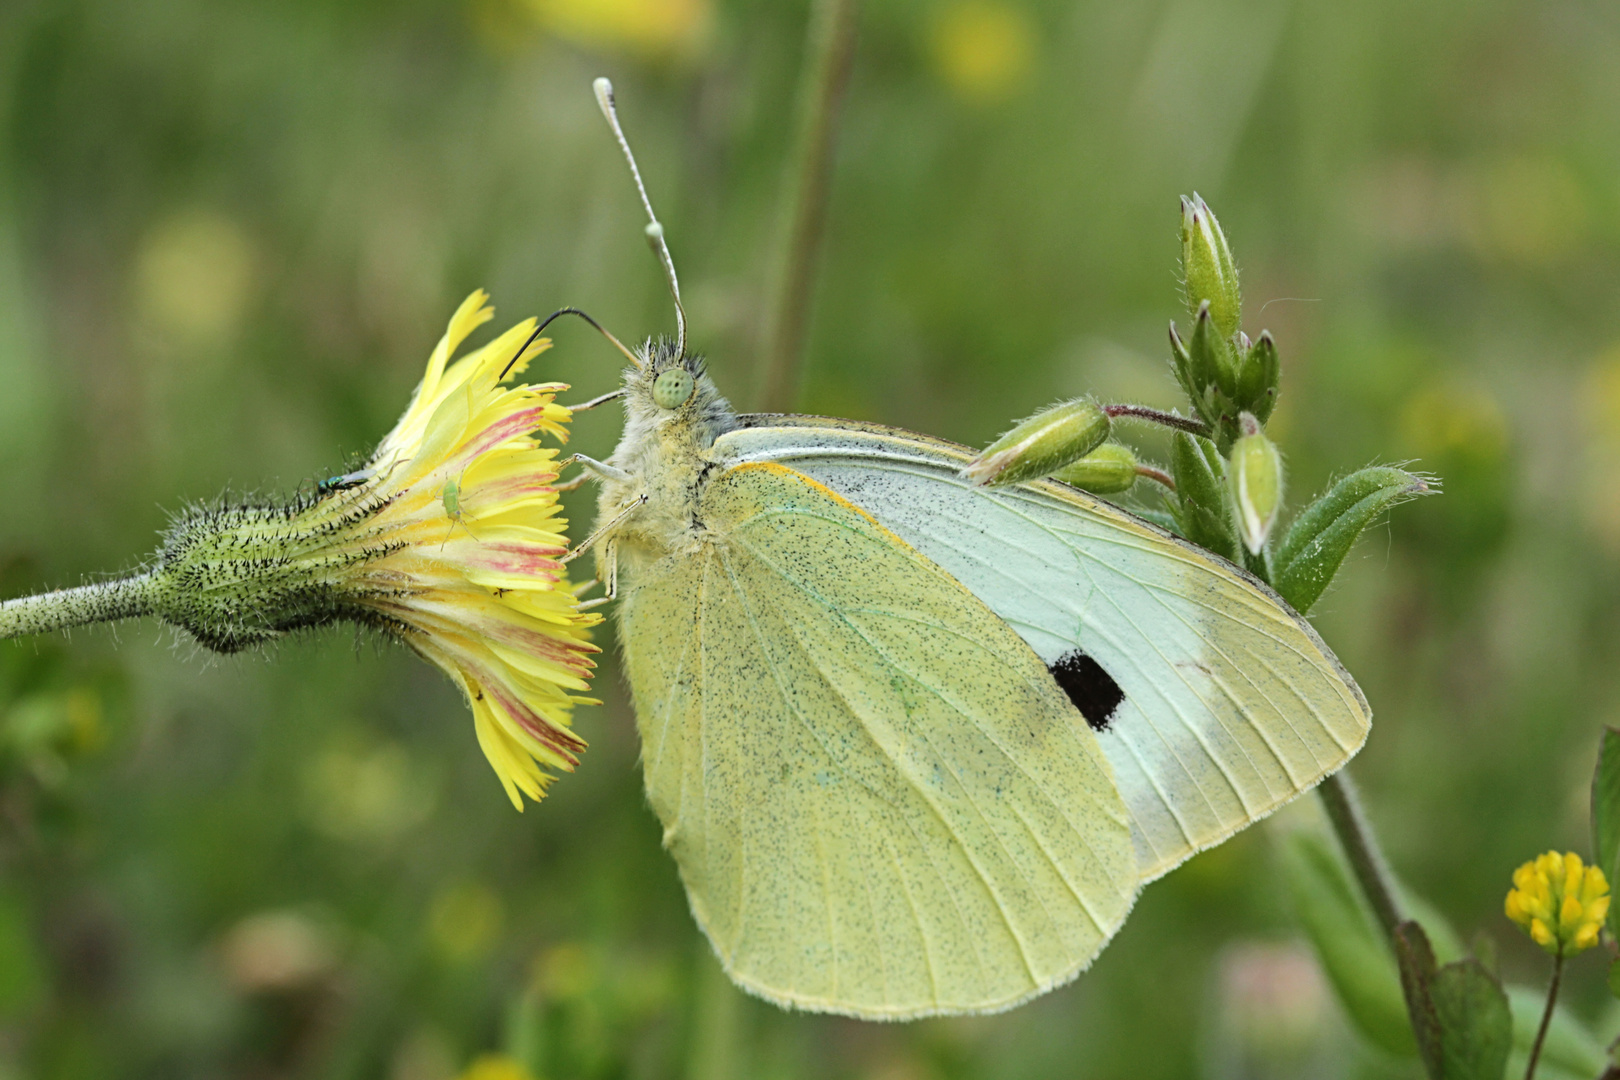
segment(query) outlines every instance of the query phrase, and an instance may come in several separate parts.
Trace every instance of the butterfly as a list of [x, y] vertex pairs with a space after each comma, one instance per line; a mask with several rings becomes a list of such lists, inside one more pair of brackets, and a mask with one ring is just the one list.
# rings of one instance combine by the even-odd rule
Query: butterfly
[[1342, 766], [1363, 744], [1371, 721], [1366, 699], [1311, 626], [1263, 583], [1240, 568], [1106, 502], [1052, 480], [981, 489], [962, 477], [970, 449], [893, 427], [820, 417], [736, 414], [687, 345], [674, 265], [616, 117], [610, 85], [598, 79], [597, 97], [629, 161], [676, 304], [678, 336], [631, 350], [622, 388], [585, 405], [623, 399], [623, 437], [608, 461], [574, 458], [599, 485], [599, 527], [568, 556], [594, 549], [604, 602], [611, 599], [640, 734], [646, 791], [699, 923], [733, 981], [781, 1005], [879, 1020], [1002, 1010], [1068, 981], [1086, 968], [1122, 925], [1143, 885], [1271, 812]]

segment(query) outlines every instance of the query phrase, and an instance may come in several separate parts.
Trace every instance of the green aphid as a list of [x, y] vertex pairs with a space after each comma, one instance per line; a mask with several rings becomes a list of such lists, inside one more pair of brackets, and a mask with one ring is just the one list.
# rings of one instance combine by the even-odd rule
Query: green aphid
[[452, 523], [450, 532], [446, 537], [445, 543], [453, 535], [455, 526], [460, 523], [472, 535], [472, 531], [465, 520], [463, 508], [461, 504], [461, 490], [460, 476], [446, 481], [441, 493], [442, 501], [445, 513]]

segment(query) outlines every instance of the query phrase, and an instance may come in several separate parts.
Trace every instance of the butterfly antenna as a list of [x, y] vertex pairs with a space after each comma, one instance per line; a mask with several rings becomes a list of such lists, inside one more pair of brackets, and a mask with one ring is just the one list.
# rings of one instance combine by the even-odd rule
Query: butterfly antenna
[[675, 304], [677, 328], [677, 355], [685, 356], [686, 324], [675, 267], [666, 241], [663, 227], [656, 217], [632, 151], [619, 123], [611, 81], [604, 77], [598, 77], [594, 82], [593, 87], [598, 103], [616, 138], [627, 161], [649, 221], [645, 233], [664, 270]]
[[500, 382], [529, 347], [553, 321], [564, 315], [574, 315], [584, 320], [600, 333], [610, 342], [637, 368], [641, 368], [644, 362], [613, 335], [582, 310], [570, 307], [566, 307], [553, 313], [540, 323], [514, 355], [495, 382]]

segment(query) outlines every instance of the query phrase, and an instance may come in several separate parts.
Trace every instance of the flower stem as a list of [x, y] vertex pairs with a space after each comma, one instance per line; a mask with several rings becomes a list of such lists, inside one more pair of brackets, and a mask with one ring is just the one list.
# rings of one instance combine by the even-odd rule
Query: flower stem
[[1332, 827], [1337, 836], [1366, 899], [1387, 936], [1393, 942], [1396, 928], [1403, 918], [1390, 872], [1372, 831], [1363, 814], [1356, 789], [1346, 770], [1342, 769], [1321, 783], [1317, 789]]
[[1124, 404], [1111, 404], [1103, 407], [1103, 412], [1111, 418], [1126, 417], [1148, 421], [1196, 435], [1207, 437], [1212, 433], [1209, 426], [1199, 420], [1180, 416], [1176, 414], [1143, 406]]
[[1539, 1057], [1553, 1014], [1560, 986], [1564, 956], [1561, 948], [1555, 956], [1555, 963], [1553, 973], [1549, 987], [1547, 1001], [1537, 1034], [1531, 1048], [1524, 1080], [1533, 1080]]
[[1176, 492], [1176, 485], [1172, 476], [1163, 470], [1153, 466], [1138, 463], [1136, 470], [1137, 474], [1142, 477], [1153, 480], [1166, 488], [1171, 492]]
[[111, 621], [149, 614], [152, 610], [154, 580], [148, 573], [131, 577], [0, 602], [0, 640], [66, 629], [91, 623]]
[[774, 283], [778, 289], [768, 326], [759, 404], [764, 411], [786, 411], [793, 406], [809, 316], [814, 273], [825, 223], [839, 111], [853, 66], [859, 0], [816, 0], [798, 97], [800, 121], [790, 178], [788, 229]]

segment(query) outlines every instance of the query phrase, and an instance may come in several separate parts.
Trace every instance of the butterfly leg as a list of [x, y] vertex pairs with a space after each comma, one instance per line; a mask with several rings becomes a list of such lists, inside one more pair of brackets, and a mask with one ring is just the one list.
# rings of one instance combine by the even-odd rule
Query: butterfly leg
[[617, 573], [616, 542], [611, 538], [604, 542], [602, 553], [599, 558], [599, 569], [603, 576], [605, 587], [603, 595], [579, 604], [578, 610], [587, 610], [610, 602], [617, 597]]
[[559, 463], [559, 471], [571, 464], [581, 465], [582, 472], [571, 480], [559, 485], [554, 485], [554, 490], [561, 492], [575, 490], [589, 479], [612, 480], [622, 483], [629, 483], [632, 479], [630, 474], [616, 467], [581, 454], [575, 454]]
[[[573, 560], [616, 530], [618, 526], [648, 501], [648, 496], [644, 493], [635, 498], [608, 522], [598, 528], [558, 561], [565, 564]], [[609, 577], [610, 583], [616, 582], [616, 574]]]

